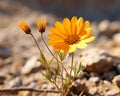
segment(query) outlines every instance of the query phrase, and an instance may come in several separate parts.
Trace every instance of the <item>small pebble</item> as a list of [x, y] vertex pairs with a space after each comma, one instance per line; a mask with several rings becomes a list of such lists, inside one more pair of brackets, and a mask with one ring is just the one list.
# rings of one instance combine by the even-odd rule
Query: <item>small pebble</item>
[[98, 77], [90, 77], [89, 82], [96, 83], [98, 83], [100, 80], [100, 78]]
[[39, 57], [38, 56], [34, 56], [30, 58], [25, 64], [21, 70], [21, 73], [24, 75], [31, 73], [32, 70], [36, 68], [39, 68], [41, 66], [40, 62], [38, 62]]
[[10, 81], [9, 82], [6, 86], [9, 88], [18, 87], [20, 87], [22, 84], [21, 78], [19, 77], [17, 77], [15, 78]]

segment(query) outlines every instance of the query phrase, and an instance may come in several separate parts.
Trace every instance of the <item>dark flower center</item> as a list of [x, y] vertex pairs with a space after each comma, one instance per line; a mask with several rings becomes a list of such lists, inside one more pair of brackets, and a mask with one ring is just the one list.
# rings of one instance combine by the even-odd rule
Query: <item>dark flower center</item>
[[79, 41], [79, 37], [76, 35], [72, 35], [68, 36], [65, 40], [65, 43], [70, 45], [75, 44]]

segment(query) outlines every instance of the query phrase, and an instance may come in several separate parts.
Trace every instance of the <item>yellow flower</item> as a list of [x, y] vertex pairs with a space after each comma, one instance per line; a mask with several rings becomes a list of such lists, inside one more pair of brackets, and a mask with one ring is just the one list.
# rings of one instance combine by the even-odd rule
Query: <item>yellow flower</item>
[[31, 32], [31, 30], [28, 26], [25, 21], [21, 21], [18, 25], [26, 34], [30, 34]]
[[45, 32], [47, 21], [48, 20], [44, 20], [42, 23], [40, 19], [38, 19], [37, 22], [38, 28], [40, 33], [41, 31], [41, 33]]
[[76, 19], [78, 18], [75, 16], [74, 15], [70, 21], [68, 18], [65, 18], [63, 21], [63, 23], [58, 22], [60, 21], [55, 22], [55, 28], [50, 28], [50, 32], [51, 32], [49, 35], [49, 40], [48, 44], [54, 48], [54, 51], [58, 51], [63, 50], [65, 52], [72, 52], [76, 51], [77, 48], [82, 49], [87, 47], [87, 43], [91, 42], [96, 38], [93, 36], [91, 36], [92, 32], [92, 28], [90, 27], [90, 23], [89, 21], [85, 21], [84, 23], [83, 18]]

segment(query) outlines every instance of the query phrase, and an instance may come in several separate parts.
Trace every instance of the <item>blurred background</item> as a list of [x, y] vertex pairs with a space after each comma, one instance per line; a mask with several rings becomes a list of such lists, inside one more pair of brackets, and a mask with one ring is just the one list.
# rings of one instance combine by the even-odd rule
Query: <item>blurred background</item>
[[[29, 8], [27, 9], [34, 11], [43, 12], [49, 14], [54, 14], [56, 16], [61, 17], [59, 18], [66, 17], [70, 17], [74, 15], [78, 16], [79, 17], [81, 16], [87, 19], [98, 21], [105, 19], [114, 20], [120, 20], [120, 0], [0, 0], [0, 15], [3, 14], [10, 15], [14, 15], [20, 11], [25, 8]], [[24, 9], [23, 14], [30, 15], [26, 13], [30, 13]]]

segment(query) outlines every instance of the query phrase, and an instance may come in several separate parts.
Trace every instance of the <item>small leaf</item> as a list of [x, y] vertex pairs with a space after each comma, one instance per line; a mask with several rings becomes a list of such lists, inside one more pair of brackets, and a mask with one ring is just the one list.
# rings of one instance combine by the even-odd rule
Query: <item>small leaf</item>
[[80, 61], [78, 68], [75, 67], [74, 70], [74, 78], [76, 78], [80, 73], [83, 69], [82, 63]]
[[78, 75], [79, 73], [82, 69], [83, 67], [82, 68], [82, 63], [80, 62], [77, 72]]
[[52, 64], [52, 63], [54, 59], [53, 57], [48, 63], [48, 65]]
[[47, 61], [44, 55], [44, 54], [41, 53], [41, 59], [45, 62], [43, 63], [47, 64]]
[[51, 81], [51, 76], [50, 72], [47, 71], [46, 74], [47, 79], [50, 81]]
[[46, 73], [45, 75], [41, 70], [40, 73], [45, 77], [46, 77]]
[[68, 58], [67, 54], [68, 55], [67, 53], [61, 51], [57, 51], [56, 53], [59, 57], [62, 62], [66, 57], [67, 56]]
[[47, 63], [48, 64], [46, 59], [44, 55], [44, 54], [41, 53], [41, 58], [37, 60], [43, 65], [43, 66], [47, 68], [48, 67]]
[[76, 79], [77, 75], [77, 70], [75, 66], [74, 71], [74, 76]]
[[67, 77], [63, 80], [66, 80], [64, 82], [63, 89], [66, 90], [68, 89], [66, 88], [70, 88], [69, 87], [72, 83], [72, 82], [71, 78]]
[[43, 73], [41, 70], [40, 72], [45, 78], [51, 82], [52, 82], [50, 76], [51, 75], [47, 73], [49, 72]]
[[46, 63], [42, 60], [44, 59], [38, 59], [39, 62], [44, 65]]
[[60, 76], [59, 67], [59, 63], [56, 68], [53, 68], [54, 72], [54, 79], [56, 82], [57, 76]]

